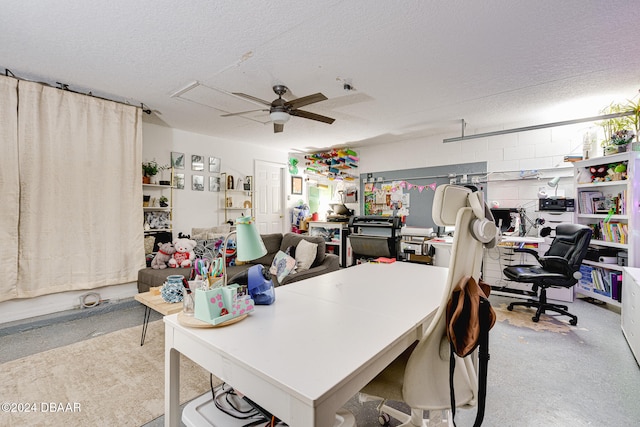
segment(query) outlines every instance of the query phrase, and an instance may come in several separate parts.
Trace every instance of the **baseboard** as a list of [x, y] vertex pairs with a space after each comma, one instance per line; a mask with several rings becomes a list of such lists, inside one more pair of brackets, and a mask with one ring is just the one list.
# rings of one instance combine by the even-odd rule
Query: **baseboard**
[[102, 300], [118, 301], [132, 297], [138, 293], [136, 281], [124, 284], [110, 286], [89, 290], [73, 291], [41, 296], [27, 299], [18, 299], [6, 301], [0, 303], [0, 324], [18, 321], [35, 317], [57, 313], [80, 308], [80, 296], [90, 292], [97, 292]]

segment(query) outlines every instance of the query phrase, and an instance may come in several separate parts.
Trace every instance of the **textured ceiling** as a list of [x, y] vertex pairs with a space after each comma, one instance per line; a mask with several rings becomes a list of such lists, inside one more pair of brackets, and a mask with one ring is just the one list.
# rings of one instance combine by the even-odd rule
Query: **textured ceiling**
[[[640, 9], [637, 0], [493, 1], [369, 1], [363, 0], [303, 1], [121, 0], [99, 1], [30, 1], [0, 0], [0, 67], [9, 69], [18, 77], [51, 83], [64, 82], [72, 89], [137, 104], [142, 102], [155, 112], [146, 120], [227, 140], [249, 142], [284, 150], [385, 143], [429, 135], [460, 136], [460, 119], [469, 123], [466, 132], [498, 130], [509, 124], [530, 125], [596, 115], [607, 104], [636, 96], [640, 87]], [[292, 116], [283, 133], [274, 134], [266, 112], [230, 117], [219, 117], [224, 113], [260, 109], [260, 105], [230, 94], [237, 91], [270, 101], [277, 98], [270, 87], [282, 83], [290, 89], [286, 100], [322, 91], [329, 99], [302, 109], [337, 119], [332, 126]], [[356, 90], [344, 91], [345, 82]]]

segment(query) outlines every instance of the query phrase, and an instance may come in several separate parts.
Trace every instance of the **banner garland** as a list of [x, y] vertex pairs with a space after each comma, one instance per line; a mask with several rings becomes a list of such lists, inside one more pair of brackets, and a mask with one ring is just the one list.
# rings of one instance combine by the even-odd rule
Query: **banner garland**
[[397, 185], [393, 185], [387, 184], [380, 188], [375, 187], [375, 184], [372, 188], [373, 192], [382, 191], [389, 191], [394, 192], [404, 188], [408, 190], [417, 189], [419, 193], [428, 188], [435, 192], [437, 184], [436, 182], [426, 185], [419, 185], [413, 184], [407, 181], [399, 181]]

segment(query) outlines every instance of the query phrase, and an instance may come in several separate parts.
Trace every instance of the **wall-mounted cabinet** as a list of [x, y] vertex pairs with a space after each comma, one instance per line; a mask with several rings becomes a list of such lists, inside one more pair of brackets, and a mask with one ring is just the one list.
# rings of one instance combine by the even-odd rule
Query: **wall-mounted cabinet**
[[242, 188], [237, 188], [238, 183], [229, 178], [228, 173], [221, 173], [221, 183], [224, 187], [223, 197], [221, 201], [222, 207], [224, 211], [224, 222], [233, 221], [237, 218], [243, 216], [254, 216], [254, 195], [253, 191], [254, 185], [252, 176], [247, 176], [244, 181], [239, 183]]
[[[578, 293], [618, 306], [624, 297], [626, 282], [623, 266], [640, 267], [640, 233], [638, 229], [640, 225], [640, 180], [638, 176], [640, 161], [640, 153], [632, 151], [578, 162], [574, 164], [576, 180], [576, 200], [575, 223], [589, 225], [593, 230], [590, 255], [583, 261], [582, 278], [575, 289]], [[619, 173], [609, 173], [610, 181], [592, 177], [591, 168], [601, 166], [607, 170], [613, 171], [616, 165], [626, 165], [626, 175]]]

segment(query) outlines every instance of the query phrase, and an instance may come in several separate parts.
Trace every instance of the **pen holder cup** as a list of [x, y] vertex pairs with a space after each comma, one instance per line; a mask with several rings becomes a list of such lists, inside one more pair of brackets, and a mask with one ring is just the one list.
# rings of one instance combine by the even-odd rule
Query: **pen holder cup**
[[[205, 291], [200, 289], [195, 291], [195, 317], [202, 321], [216, 325], [253, 311], [254, 307], [254, 303], [252, 299], [245, 297], [239, 298], [237, 296], [239, 285], [232, 284], [224, 287], [220, 287]], [[226, 314], [223, 314], [223, 310], [226, 310]]]

